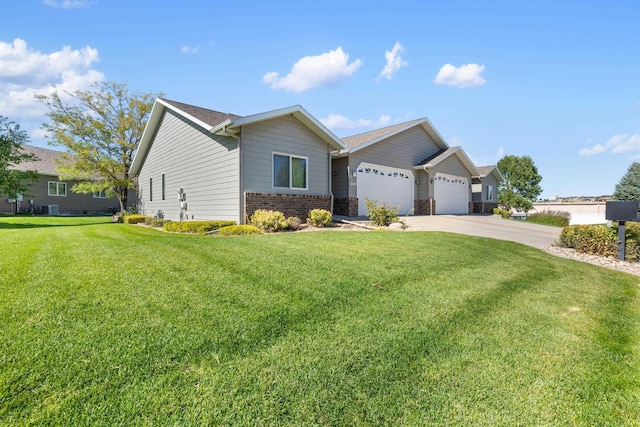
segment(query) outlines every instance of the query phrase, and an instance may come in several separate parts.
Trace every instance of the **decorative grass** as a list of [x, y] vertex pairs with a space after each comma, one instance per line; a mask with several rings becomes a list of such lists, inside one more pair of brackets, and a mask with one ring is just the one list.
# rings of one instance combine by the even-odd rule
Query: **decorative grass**
[[441, 233], [347, 232], [293, 233], [225, 238], [170, 234], [95, 218], [1, 218], [0, 230], [0, 425], [617, 425], [638, 425], [640, 418], [640, 280], [636, 277], [553, 256], [515, 243]]

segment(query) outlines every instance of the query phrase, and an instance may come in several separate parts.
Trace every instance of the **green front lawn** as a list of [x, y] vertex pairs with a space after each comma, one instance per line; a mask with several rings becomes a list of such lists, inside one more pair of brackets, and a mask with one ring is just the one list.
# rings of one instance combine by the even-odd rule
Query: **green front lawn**
[[515, 243], [441, 233], [395, 232], [317, 232], [225, 237], [175, 235], [131, 225], [108, 223], [109, 218], [0, 218], [0, 425], [498, 425], [640, 425], [640, 278], [556, 257]]

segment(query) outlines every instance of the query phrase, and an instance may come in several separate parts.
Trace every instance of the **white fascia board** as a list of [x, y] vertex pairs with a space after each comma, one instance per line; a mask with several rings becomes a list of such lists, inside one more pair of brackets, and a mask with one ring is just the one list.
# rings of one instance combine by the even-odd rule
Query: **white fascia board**
[[157, 102], [163, 104], [166, 108], [170, 109], [185, 118], [195, 123], [205, 129], [211, 132], [213, 128], [211, 125], [204, 122], [176, 107], [171, 104], [166, 102], [161, 99], [157, 99]]
[[463, 149], [459, 145], [454, 147], [450, 147], [445, 156], [444, 154], [437, 157], [427, 164], [415, 166], [412, 168], [417, 169], [423, 169], [426, 171], [430, 168], [434, 167], [451, 156], [455, 154], [460, 160], [470, 173], [471, 177], [479, 176], [479, 172], [473, 163], [466, 154]]
[[130, 168], [130, 175], [137, 176], [140, 171], [144, 158], [145, 158], [153, 137], [161, 119], [166, 105], [167, 104], [158, 98], [157, 98], [153, 106], [148, 120], [146, 124], [139, 144]]
[[450, 147], [433, 126], [427, 118], [423, 118], [418, 121], [410, 124], [394, 131], [383, 135], [351, 149], [350, 152], [355, 152], [370, 146], [376, 143], [389, 138], [395, 135], [405, 131], [413, 127], [420, 125], [424, 128], [428, 135], [433, 139], [435, 143], [443, 149], [447, 149]]

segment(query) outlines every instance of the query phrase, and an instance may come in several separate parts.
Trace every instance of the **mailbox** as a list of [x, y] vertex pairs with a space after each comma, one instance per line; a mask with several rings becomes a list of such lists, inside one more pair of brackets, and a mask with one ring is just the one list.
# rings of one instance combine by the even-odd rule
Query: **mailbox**
[[613, 221], [636, 221], [638, 214], [639, 201], [606, 201], [606, 219]]

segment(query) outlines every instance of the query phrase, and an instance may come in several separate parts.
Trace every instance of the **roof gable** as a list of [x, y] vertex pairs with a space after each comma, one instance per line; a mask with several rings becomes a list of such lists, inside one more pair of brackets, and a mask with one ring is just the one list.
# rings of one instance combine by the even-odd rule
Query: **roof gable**
[[481, 166], [477, 167], [478, 173], [477, 178], [483, 178], [491, 174], [495, 177], [498, 182], [504, 181], [504, 177], [503, 176], [497, 167], [497, 165], [490, 165], [486, 166]]
[[131, 174], [135, 176], [139, 173], [154, 136], [166, 109], [170, 109], [179, 115], [195, 123], [211, 133], [220, 135], [231, 136], [237, 139], [241, 127], [247, 125], [288, 115], [292, 115], [333, 148], [339, 150], [347, 147], [343, 142], [302, 107], [298, 105], [243, 117], [238, 115], [223, 113], [174, 101], [157, 98], [154, 104], [131, 167]]
[[348, 146], [350, 154], [382, 141], [416, 126], [421, 126], [438, 147], [444, 150], [450, 147], [432, 125], [427, 118], [421, 118], [375, 130], [343, 138], [344, 143]]
[[450, 147], [433, 155], [425, 159], [414, 166], [414, 169], [428, 169], [437, 166], [437, 165], [453, 155], [457, 156], [461, 163], [465, 166], [472, 176], [478, 176], [479, 174], [475, 166], [460, 146], [453, 147]]

